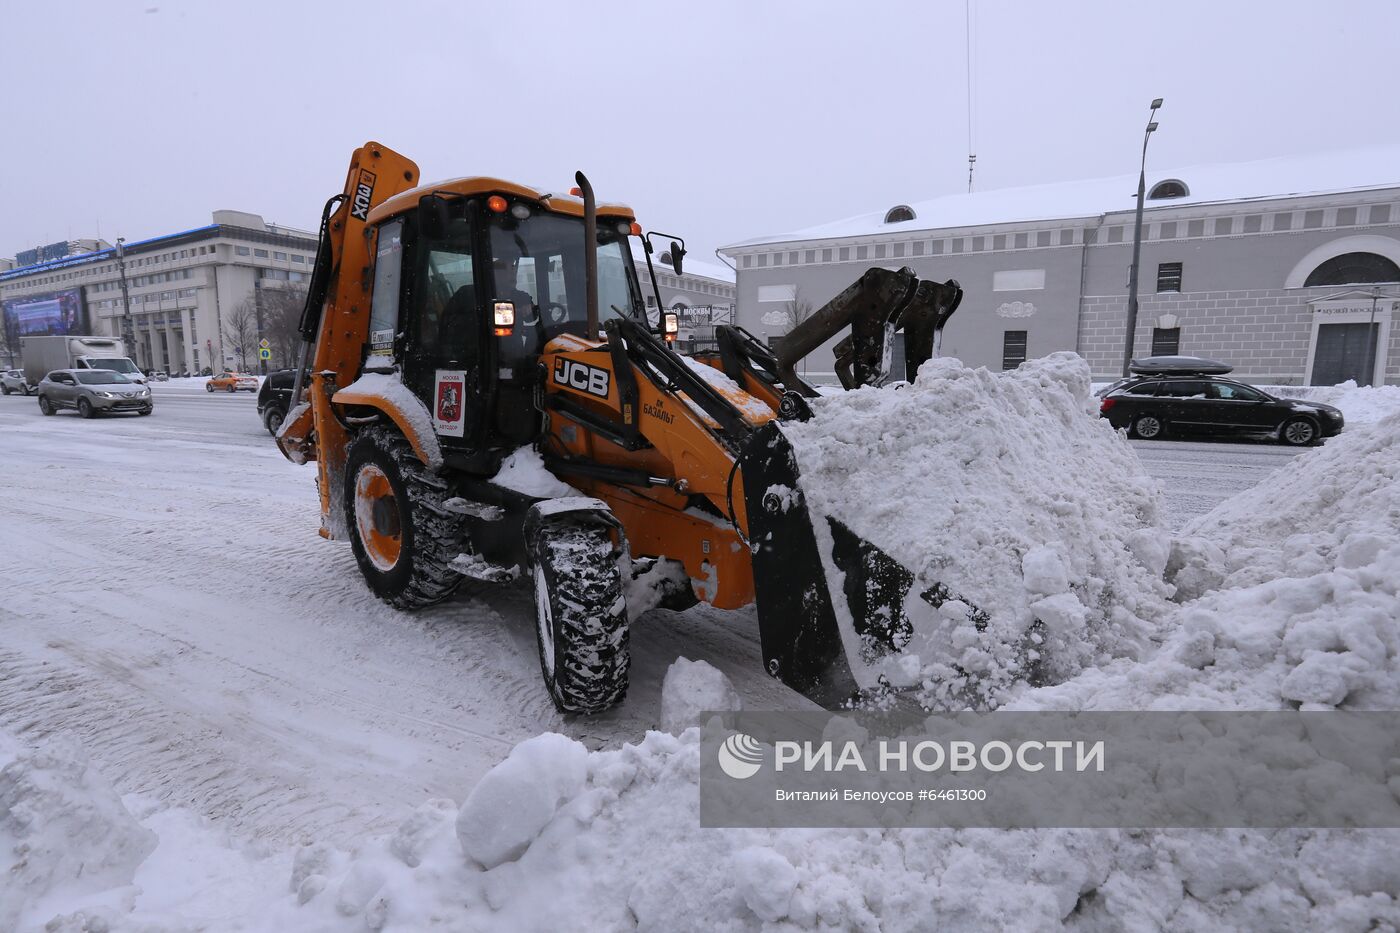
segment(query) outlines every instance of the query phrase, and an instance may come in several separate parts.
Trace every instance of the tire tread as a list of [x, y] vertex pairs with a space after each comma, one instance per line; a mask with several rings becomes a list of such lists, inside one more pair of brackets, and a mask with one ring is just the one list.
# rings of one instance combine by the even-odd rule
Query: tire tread
[[576, 520], [549, 521], [538, 530], [534, 547], [536, 559], [545, 577], [555, 625], [555, 669], [550, 691], [560, 711], [589, 714], [599, 713], [621, 702], [627, 692], [630, 663], [630, 639], [618, 550], [607, 527]]

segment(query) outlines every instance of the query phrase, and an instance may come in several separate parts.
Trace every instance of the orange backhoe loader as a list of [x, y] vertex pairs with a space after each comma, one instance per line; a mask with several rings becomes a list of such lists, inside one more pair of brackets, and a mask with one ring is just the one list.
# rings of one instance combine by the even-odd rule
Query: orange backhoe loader
[[864, 658], [899, 650], [909, 634], [902, 606], [914, 579], [909, 571], [829, 517], [819, 529], [803, 503], [796, 461], [782, 422], [809, 418], [816, 389], [795, 373], [795, 362], [848, 327], [836, 351], [844, 387], [881, 384], [888, 376], [893, 334], [902, 328], [908, 373], [928, 358], [962, 295], [957, 284], [919, 281], [910, 270], [873, 269], [787, 335], [778, 354], [738, 326], [718, 327], [718, 350], [686, 358], [673, 351], [677, 320], [669, 311], [649, 322], [628, 243], [637, 237], [650, 271], [654, 236], [668, 239], [675, 272], [683, 269], [684, 245], [680, 238], [642, 233], [630, 208], [597, 202], [584, 175], [571, 193], [543, 191], [492, 178], [469, 177], [423, 186], [415, 163], [372, 141], [355, 151], [343, 192], [328, 201], [301, 331], [305, 343], [291, 410], [277, 436], [288, 459], [317, 462], [323, 537], [349, 540], [369, 588], [396, 608], [413, 609], [444, 600], [465, 580], [500, 583], [533, 578], [541, 672], [559, 710], [594, 714], [620, 701], [626, 692], [629, 661], [625, 583], [633, 568], [665, 560], [680, 566], [696, 598], [729, 610], [756, 603], [767, 671], [820, 703], [836, 706], [878, 686], [860, 676]]

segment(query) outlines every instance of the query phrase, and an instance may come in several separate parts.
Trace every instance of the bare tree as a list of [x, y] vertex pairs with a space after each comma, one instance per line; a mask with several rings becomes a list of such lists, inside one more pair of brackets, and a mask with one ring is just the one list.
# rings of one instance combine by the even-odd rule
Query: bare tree
[[254, 349], [258, 339], [258, 313], [255, 299], [249, 298], [233, 307], [223, 315], [220, 324], [221, 339], [227, 345], [231, 343], [239, 359], [239, 369], [246, 372], [248, 368], [247, 362], [249, 353]]
[[785, 304], [784, 309], [787, 319], [787, 326], [789, 331], [804, 322], [813, 312], [812, 303], [802, 297], [800, 288], [794, 286], [792, 298]]
[[263, 334], [271, 344], [274, 365], [281, 367], [290, 367], [294, 365], [302, 338], [299, 331], [300, 318], [306, 301], [307, 290], [304, 286], [295, 285], [284, 288], [270, 289], [260, 289], [262, 304]]

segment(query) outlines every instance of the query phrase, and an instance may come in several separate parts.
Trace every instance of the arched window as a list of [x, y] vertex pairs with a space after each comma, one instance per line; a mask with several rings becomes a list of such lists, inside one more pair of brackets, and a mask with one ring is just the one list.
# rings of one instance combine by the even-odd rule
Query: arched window
[[1384, 256], [1367, 252], [1350, 252], [1328, 259], [1315, 268], [1306, 279], [1303, 287], [1330, 286], [1384, 282], [1400, 282], [1400, 266]]
[[1158, 183], [1153, 187], [1148, 195], [1148, 199], [1167, 199], [1180, 198], [1189, 195], [1189, 190], [1184, 182], [1174, 179], [1170, 179]]
[[916, 215], [912, 208], [906, 205], [898, 205], [888, 210], [883, 221], [887, 224], [905, 222], [916, 219]]

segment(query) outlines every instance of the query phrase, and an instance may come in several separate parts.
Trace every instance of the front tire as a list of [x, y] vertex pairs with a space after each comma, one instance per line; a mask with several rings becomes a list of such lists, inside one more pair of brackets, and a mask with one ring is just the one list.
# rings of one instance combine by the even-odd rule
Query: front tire
[[608, 527], [563, 515], [541, 526], [530, 543], [534, 566], [538, 644], [543, 678], [557, 709], [566, 713], [597, 714], [621, 702], [626, 694], [630, 664], [629, 633], [619, 549]]
[[215, 391], [211, 383], [206, 383], [205, 386], [207, 392], [211, 394]]
[[460, 584], [464, 576], [449, 566], [457, 556], [470, 550], [465, 522], [441, 505], [449, 497], [444, 483], [424, 466], [401, 433], [374, 426], [360, 433], [350, 447], [344, 477], [344, 509], [352, 550], [369, 587], [379, 597], [398, 609], [412, 610], [436, 603], [448, 597]]
[[3, 393], [3, 395], [7, 396], [12, 393], [8, 385], [0, 385], [0, 393]]
[[80, 416], [86, 419], [91, 419], [95, 417], [96, 412], [90, 402], [85, 398], [79, 398], [77, 405], [77, 409]]
[[1146, 440], [1159, 439], [1165, 434], [1164, 425], [1156, 415], [1141, 415], [1132, 422], [1131, 431], [1134, 437]]
[[1319, 433], [1315, 424], [1306, 418], [1295, 418], [1284, 423], [1280, 430], [1280, 440], [1285, 444], [1291, 446], [1309, 446], [1318, 440]]
[[53, 416], [56, 412], [55, 408], [47, 397], [39, 394], [38, 404], [41, 412], [44, 416]]

